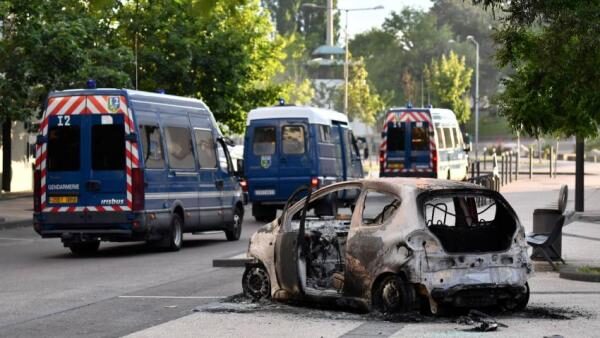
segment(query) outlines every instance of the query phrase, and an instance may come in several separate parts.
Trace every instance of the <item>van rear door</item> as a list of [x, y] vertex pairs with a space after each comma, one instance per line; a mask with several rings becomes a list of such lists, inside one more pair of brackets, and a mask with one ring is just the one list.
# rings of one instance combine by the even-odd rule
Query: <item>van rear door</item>
[[310, 139], [307, 119], [287, 119], [281, 120], [280, 127], [280, 134], [279, 179], [279, 188], [278, 197], [286, 201], [299, 186], [310, 183], [310, 178], [315, 174], [315, 170], [312, 166], [310, 151], [314, 151], [309, 146]]
[[386, 169], [396, 171], [401, 171], [406, 168], [410, 168], [410, 158], [408, 155], [409, 133], [406, 122], [397, 120], [387, 122], [387, 127], [386, 140], [387, 144], [386, 165]]
[[430, 135], [429, 122], [425, 121], [418, 121], [414, 122], [410, 122], [410, 143], [408, 149], [409, 168], [418, 171], [427, 171], [431, 170], [431, 166]]
[[264, 120], [254, 120], [248, 128], [247, 150], [245, 148], [245, 165], [251, 197], [254, 201], [269, 200], [273, 200], [278, 192], [279, 178], [279, 163], [280, 151], [276, 141], [281, 138], [279, 124], [279, 120], [273, 119], [266, 119]]

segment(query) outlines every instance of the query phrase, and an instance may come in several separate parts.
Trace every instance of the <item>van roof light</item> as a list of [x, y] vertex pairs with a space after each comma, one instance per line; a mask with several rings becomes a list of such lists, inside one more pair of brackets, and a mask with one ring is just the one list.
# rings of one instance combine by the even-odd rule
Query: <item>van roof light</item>
[[428, 104], [426, 108], [433, 108], [433, 105], [432, 104]]
[[155, 91], [160, 94], [164, 94], [166, 93], [165, 89], [160, 88]]
[[89, 89], [96, 89], [96, 80], [94, 79], [88, 79], [86, 82], [86, 88]]
[[285, 106], [286, 104], [286, 103], [285, 99], [281, 98], [279, 98], [278, 101], [280, 106]]
[[409, 108], [413, 108], [412, 104], [409, 100], [409, 102], [407, 102], [406, 107]]

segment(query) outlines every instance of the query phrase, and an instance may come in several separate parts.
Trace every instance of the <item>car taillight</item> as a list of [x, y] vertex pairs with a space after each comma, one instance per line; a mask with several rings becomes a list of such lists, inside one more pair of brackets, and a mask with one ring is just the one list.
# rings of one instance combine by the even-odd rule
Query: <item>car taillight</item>
[[144, 181], [143, 172], [141, 168], [133, 168], [132, 171], [132, 211], [139, 211], [144, 209]]
[[437, 155], [437, 151], [433, 151], [432, 154], [432, 170], [435, 174], [437, 171], [438, 162]]
[[382, 168], [384, 164], [385, 156], [384, 151], [380, 151], [379, 160], [380, 165]]
[[240, 179], [239, 182], [239, 184], [243, 192], [248, 192], [248, 182], [244, 179]]
[[41, 212], [41, 171], [39, 170], [35, 170], [34, 173], [34, 211], [37, 212]]
[[319, 187], [319, 179], [317, 177], [313, 177], [312, 179], [311, 177], [311, 188], [315, 189]]

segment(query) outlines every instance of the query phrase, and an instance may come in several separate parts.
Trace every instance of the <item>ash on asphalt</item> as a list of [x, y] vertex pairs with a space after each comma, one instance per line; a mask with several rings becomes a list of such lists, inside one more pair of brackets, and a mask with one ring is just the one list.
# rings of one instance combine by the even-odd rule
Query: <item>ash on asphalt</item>
[[[254, 301], [241, 293], [224, 299], [221, 301], [200, 306], [194, 309], [195, 312], [224, 313], [252, 313], [271, 312], [291, 314], [308, 318], [323, 318], [337, 320], [380, 321], [400, 323], [460, 323], [460, 321], [469, 310], [461, 310], [443, 317], [439, 316], [425, 315], [418, 312], [412, 312], [399, 314], [365, 313], [350, 312], [344, 308], [321, 307], [309, 306], [305, 304], [294, 304], [274, 302], [269, 300]], [[563, 307], [532, 305], [519, 312], [509, 312], [495, 308], [484, 309], [485, 312], [478, 312], [486, 315], [490, 318], [502, 320], [511, 318], [532, 319], [565, 320], [580, 318], [590, 319], [594, 318], [594, 314], [575, 307]]]

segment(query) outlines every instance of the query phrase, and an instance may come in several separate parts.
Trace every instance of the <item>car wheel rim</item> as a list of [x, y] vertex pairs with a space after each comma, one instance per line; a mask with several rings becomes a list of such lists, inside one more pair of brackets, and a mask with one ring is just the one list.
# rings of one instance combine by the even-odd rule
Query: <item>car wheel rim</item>
[[250, 295], [256, 298], [266, 298], [270, 295], [269, 284], [269, 278], [267, 273], [264, 269], [260, 268], [253, 268], [248, 274], [246, 280], [246, 285]]
[[381, 296], [384, 310], [392, 310], [397, 309], [401, 301], [401, 296], [398, 287], [395, 282], [388, 282], [382, 290]]
[[235, 233], [239, 233], [241, 228], [240, 226], [241, 220], [241, 218], [238, 211], [234, 214], [233, 225], [233, 232]]
[[173, 242], [178, 248], [181, 244], [182, 235], [181, 232], [181, 225], [180, 223], [176, 221], [174, 224], [173, 235]]

